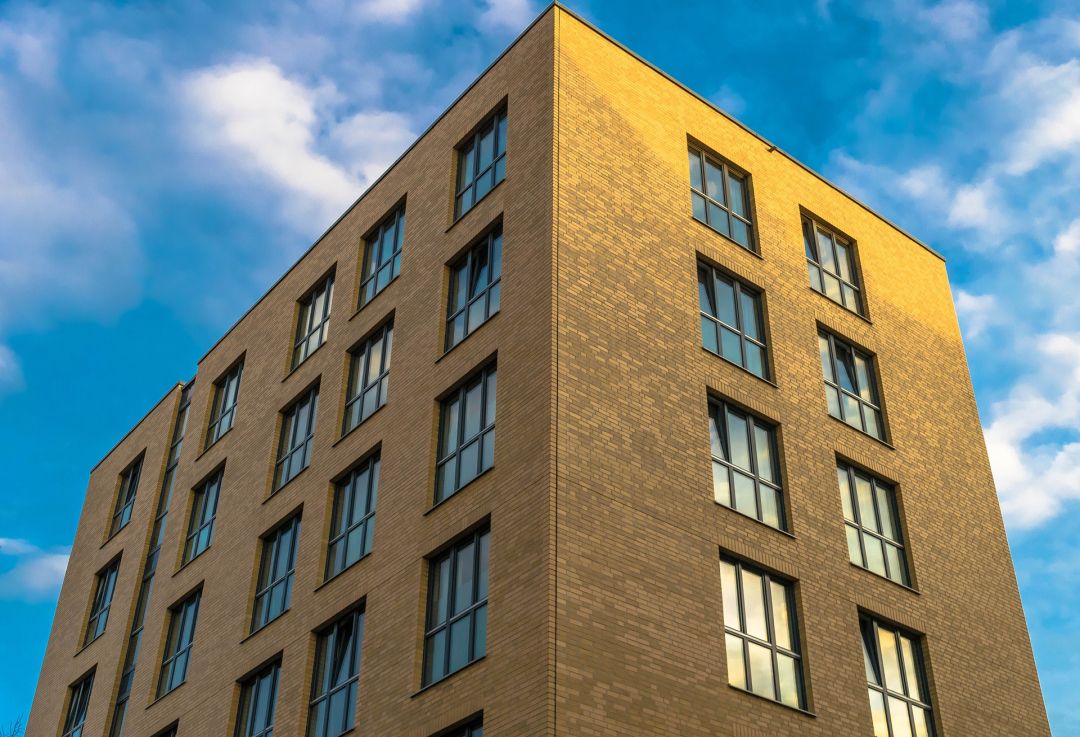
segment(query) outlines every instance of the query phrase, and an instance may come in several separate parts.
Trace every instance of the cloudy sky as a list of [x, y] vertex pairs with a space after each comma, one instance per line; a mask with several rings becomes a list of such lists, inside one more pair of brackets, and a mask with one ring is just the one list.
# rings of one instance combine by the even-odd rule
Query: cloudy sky
[[[172, 384], [192, 376], [198, 357], [511, 40], [542, 9], [537, 0], [343, 0], [218, 2], [33, 4], [10, 0], [0, 3], [0, 468], [0, 653], [0, 723], [27, 714], [89, 469]], [[1080, 12], [1074, 0], [877, 0], [857, 4], [833, 0], [648, 3], [641, 0], [570, 0], [571, 7], [650, 60], [946, 254], [1043, 685], [1056, 735], [1080, 735], [1080, 535], [1080, 228]]]

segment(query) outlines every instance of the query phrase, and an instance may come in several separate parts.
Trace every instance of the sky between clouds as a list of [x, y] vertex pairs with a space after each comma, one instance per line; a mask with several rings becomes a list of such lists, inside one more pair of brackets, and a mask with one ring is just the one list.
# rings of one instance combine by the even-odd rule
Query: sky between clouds
[[[0, 628], [29, 633], [11, 646], [20, 677], [0, 674], [0, 719], [26, 711], [90, 466], [174, 383], [191, 375], [198, 357], [512, 39], [541, 9], [531, 0], [276, 0], [222, 4], [127, 5], [10, 2], [0, 7], [0, 421], [0, 449], [8, 486], [0, 488]], [[1073, 685], [1080, 674], [1074, 641], [1080, 634], [1080, 544], [1070, 532], [1080, 525], [1080, 105], [1080, 10], [1068, 0], [1017, 3], [915, 0], [664, 4], [586, 0], [569, 4], [632, 48], [945, 254], [1055, 733], [1080, 734]]]

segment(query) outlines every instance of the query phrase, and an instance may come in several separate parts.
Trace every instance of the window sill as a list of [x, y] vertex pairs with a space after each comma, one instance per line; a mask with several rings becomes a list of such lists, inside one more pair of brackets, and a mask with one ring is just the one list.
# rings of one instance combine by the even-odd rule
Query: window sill
[[167, 692], [160, 695], [155, 698], [148, 704], [146, 708], [149, 709], [180, 689], [183, 686], [187, 683], [186, 677], [185, 680]]
[[921, 596], [921, 592], [912, 586], [896, 581], [855, 563], [849, 560], [849, 564], [854, 568], [860, 571], [867, 573], [876, 578], [886, 582], [915, 595]]
[[349, 571], [355, 568], [361, 563], [367, 559], [372, 555], [373, 551], [372, 551], [365, 554], [355, 561], [325, 580], [313, 589], [313, 593], [321, 590], [337, 580]]
[[[479, 325], [463, 337], [460, 341], [444, 351], [440, 356], [435, 359], [435, 364], [440, 363], [443, 359], [457, 348], [462, 345], [470, 338], [498, 317], [501, 313], [501, 306], [499, 311], [491, 315]], [[445, 330], [445, 321], [444, 323], [444, 332]]]
[[72, 657], [77, 657], [85, 651], [89, 649], [93, 644], [105, 634], [104, 630], [103, 632], [96, 637], [92, 640], [88, 642], [79, 647], [75, 652]]
[[273, 489], [270, 494], [262, 502], [262, 504], [266, 504], [305, 472], [310, 466], [310, 460], [309, 464], [299, 471], [293, 476], [279, 486]]
[[326, 345], [327, 341], [325, 339], [322, 343], [308, 354], [306, 357], [295, 366], [290, 369], [282, 379], [281, 383], [286, 382], [291, 376], [299, 371], [301, 367], [308, 363], [308, 361]]
[[195, 457], [194, 462], [197, 462], [213, 448], [219, 444], [223, 439], [231, 433], [235, 426], [235, 422], [233, 426], [232, 426], [220, 435], [211, 443], [205, 446], [201, 452]]
[[254, 630], [240, 640], [241, 645], [264, 631], [275, 623], [284, 618], [291, 610], [291, 608], [287, 608], [270, 621]]
[[340, 437], [331, 444], [331, 448], [335, 447], [346, 439], [374, 417], [386, 406], [387, 402], [384, 402], [369, 415], [347, 431], [343, 433]]
[[423, 517], [432, 513], [460, 494], [466, 489], [473, 485], [477, 481], [489, 473], [494, 469], [494, 464], [492, 466], [478, 474], [478, 475], [443, 499], [434, 504], [423, 513]]
[[189, 560], [185, 562], [173, 573], [171, 577], [175, 577], [190, 566], [196, 561], [203, 556], [206, 552], [210, 550], [211, 546], [209, 544], [207, 547]]
[[701, 350], [713, 357], [717, 358], [734, 367], [754, 378], [767, 384], [775, 389], [779, 389], [779, 385], [770, 379], [760, 376], [747, 369], [739, 364], [734, 362], [720, 354], [713, 351], [701, 344]]
[[779, 533], [793, 540], [797, 539], [794, 533], [780, 528], [775, 527], [726, 505], [716, 501], [714, 497], [713, 503], [718, 507], [726, 510], [740, 517], [748, 520], [773, 532]]
[[807, 287], [811, 292], [830, 303], [838, 307], [846, 313], [855, 316], [870, 325], [874, 324], [872, 320], [869, 317], [851, 309], [832, 299], [822, 292], [819, 291], [808, 285]]
[[712, 233], [722, 238], [728, 243], [749, 254], [761, 260], [765, 259], [757, 250], [747, 247], [716, 229], [707, 223], [702, 221], [691, 214], [691, 220], [697, 223]]
[[757, 694], [749, 690], [729, 683], [728, 687], [738, 692], [777, 706], [787, 709], [811, 718], [817, 718], [817, 714], [807, 709], [800, 707], [792, 706], [768, 697]]
[[113, 533], [109, 535], [99, 547], [99, 550], [102, 550], [125, 529], [126, 529], [130, 521], [121, 527]]
[[356, 308], [352, 315], [345, 322], [350, 322], [377, 300], [379, 296], [385, 293], [400, 277], [400, 272], [399, 274], [390, 279], [390, 281], [368, 301], [362, 305]]
[[895, 447], [887, 441], [876, 437], [862, 430], [851, 425], [843, 420], [827, 413], [827, 417], [845, 427], [891, 450], [896, 451]]
[[500, 187], [506, 180], [505, 174], [504, 178], [498, 182], [479, 199], [475, 201], [471, 207], [451, 222], [443, 234], [448, 233], [459, 223], [465, 220], [469, 215], [477, 210], [478, 206]]
[[410, 695], [410, 698], [415, 698], [452, 678], [457, 675], [467, 670], [476, 664], [482, 662], [486, 659], [486, 654], [468, 663], [457, 670], [452, 672], [433, 682], [421, 688]]

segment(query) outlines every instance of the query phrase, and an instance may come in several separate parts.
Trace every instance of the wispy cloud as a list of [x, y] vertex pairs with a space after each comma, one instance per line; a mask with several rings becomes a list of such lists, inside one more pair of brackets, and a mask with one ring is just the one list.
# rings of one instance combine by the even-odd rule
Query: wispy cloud
[[513, 32], [520, 32], [531, 22], [537, 13], [535, 6], [531, 0], [485, 0], [486, 5], [479, 18], [480, 26], [490, 29]]
[[0, 572], [0, 599], [34, 601], [51, 598], [57, 594], [62, 583], [69, 557], [69, 552], [65, 550], [44, 550], [23, 539], [15, 538], [0, 538], [0, 566], [11, 565]]

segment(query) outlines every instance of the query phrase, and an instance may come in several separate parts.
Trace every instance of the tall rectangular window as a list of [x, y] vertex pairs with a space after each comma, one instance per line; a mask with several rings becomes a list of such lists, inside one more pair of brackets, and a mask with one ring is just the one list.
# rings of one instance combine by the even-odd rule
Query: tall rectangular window
[[932, 737], [934, 732], [929, 691], [919, 638], [915, 635], [865, 615], [860, 620], [864, 660], [875, 737]]
[[219, 470], [210, 478], [194, 490], [188, 529], [185, 542], [183, 560], [185, 564], [206, 550], [210, 546], [223, 475], [223, 471]]
[[206, 447], [210, 446], [231, 429], [234, 423], [239, 387], [244, 362], [240, 362], [214, 384], [214, 393], [206, 441]]
[[794, 596], [792, 584], [734, 559], [722, 558], [720, 566], [729, 683], [736, 687], [796, 708], [806, 708]]
[[721, 400], [710, 399], [709, 405], [714, 497], [716, 502], [778, 529], [786, 529], [775, 427]]
[[297, 515], [262, 540], [262, 552], [253, 612], [252, 631], [259, 629], [278, 617], [289, 608], [296, 561], [296, 554], [300, 529], [300, 517]]
[[447, 313], [445, 350], [449, 350], [499, 311], [501, 298], [501, 270], [502, 230], [501, 225], [490, 232], [450, 266], [449, 300]]
[[292, 368], [296, 367], [325, 342], [328, 333], [334, 284], [334, 274], [331, 273], [307, 295], [299, 300], [299, 312], [292, 358]]
[[483, 656], [486, 650], [489, 544], [490, 530], [484, 529], [455, 544], [450, 550], [430, 561], [428, 601], [424, 646], [423, 682], [425, 686], [444, 678]]
[[122, 472], [119, 482], [119, 488], [114, 511], [111, 520], [109, 536], [113, 536], [127, 525], [130, 521], [140, 479], [143, 457], [141, 456]]
[[280, 672], [280, 662], [274, 662], [241, 684], [241, 691], [238, 709], [237, 723], [235, 737], [273, 737], [274, 716]]
[[97, 574], [96, 579], [95, 593], [92, 602], [84, 639], [84, 647], [105, 632], [119, 568], [120, 560], [118, 559], [111, 563], [103, 570]]
[[368, 554], [372, 549], [380, 468], [380, 455], [376, 453], [337, 484], [335, 490], [327, 560], [326, 579], [333, 577]]
[[316, 386], [295, 402], [283, 413], [279, 443], [278, 456], [275, 466], [273, 489], [277, 490], [307, 467], [310, 462], [310, 452], [315, 429], [315, 421], [318, 398], [318, 387]]
[[805, 248], [811, 287], [839, 304], [859, 314], [863, 314], [863, 310], [854, 247], [849, 240], [805, 216], [802, 221]]
[[441, 502], [477, 476], [493, 466], [495, 436], [494, 432], [496, 403], [496, 368], [491, 364], [442, 401], [436, 475], [436, 503]]
[[869, 474], [843, 463], [838, 463], [837, 473], [845, 520], [849, 557], [852, 563], [905, 585], [910, 585], [895, 489], [889, 484]]
[[344, 616], [317, 634], [316, 654], [313, 675], [307, 732], [307, 737], [336, 737], [352, 729], [355, 724], [355, 713], [360, 666], [364, 624], [364, 614], [360, 609]]
[[749, 192], [749, 176], [736, 171], [727, 164], [714, 158], [695, 148], [690, 148], [688, 156], [690, 173], [692, 208], [694, 217], [749, 250], [756, 250], [753, 242]]
[[698, 262], [698, 280], [703, 344], [705, 348], [760, 377], [768, 379], [768, 369], [761, 293], [757, 290], [703, 262]]
[[89, 701], [93, 685], [94, 673], [92, 672], [70, 688], [68, 704], [61, 737], [82, 737], [84, 733], [84, 727], [87, 715]]
[[467, 212], [492, 189], [505, 178], [506, 168], [506, 156], [507, 114], [503, 111], [497, 113], [466, 141], [458, 147], [457, 180], [455, 198], [455, 219], [459, 218]]
[[819, 331], [819, 349], [826, 387], [826, 394], [829, 414], [878, 439], [884, 440], [884, 427], [880, 400], [875, 378], [874, 358], [828, 332]]
[[350, 364], [345, 407], [343, 432], [347, 433], [369, 417], [387, 401], [388, 385], [393, 336], [393, 325], [392, 320], [381, 327], [359, 347], [350, 353]]
[[366, 241], [364, 253], [359, 294], [359, 307], [366, 305], [392, 281], [399, 275], [405, 231], [405, 206], [402, 205], [386, 218]]
[[195, 628], [201, 596], [201, 590], [195, 592], [182, 602], [169, 610], [169, 623], [165, 649], [158, 683], [157, 696], [160, 697], [170, 692], [185, 681], [194, 639]]

